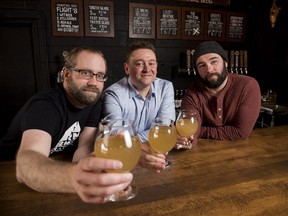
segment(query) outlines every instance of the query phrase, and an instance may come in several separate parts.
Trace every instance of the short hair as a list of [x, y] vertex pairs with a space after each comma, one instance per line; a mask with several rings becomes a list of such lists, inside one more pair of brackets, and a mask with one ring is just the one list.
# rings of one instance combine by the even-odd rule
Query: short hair
[[103, 59], [105, 63], [105, 69], [107, 72], [107, 63], [103, 53], [100, 50], [89, 47], [82, 46], [80, 47], [76, 47], [74, 48], [70, 51], [69, 52], [65, 51], [63, 52], [64, 62], [64, 67], [68, 68], [72, 68], [75, 67], [76, 63], [77, 56], [83, 51], [85, 51], [100, 55]]
[[152, 50], [155, 54], [156, 58], [157, 57], [157, 53], [155, 48], [153, 44], [147, 41], [137, 41], [132, 43], [131, 43], [128, 48], [127, 50], [126, 57], [126, 62], [128, 62], [131, 56], [132, 52], [136, 51], [134, 50], [143, 49], [148, 49]]

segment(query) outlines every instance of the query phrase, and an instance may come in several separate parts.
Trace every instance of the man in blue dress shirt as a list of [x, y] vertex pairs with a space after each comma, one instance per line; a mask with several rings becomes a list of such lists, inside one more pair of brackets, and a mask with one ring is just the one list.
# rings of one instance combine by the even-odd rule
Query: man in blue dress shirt
[[151, 43], [144, 41], [138, 41], [131, 44], [128, 49], [124, 65], [124, 69], [127, 76], [123, 78], [106, 89], [104, 93], [103, 108], [104, 117], [109, 119], [116, 118], [126, 118], [124, 119], [134, 120], [136, 132], [142, 143], [143, 155], [141, 160], [145, 160], [145, 164], [159, 172], [161, 170], [165, 168], [165, 158], [168, 154], [156, 154], [150, 149], [148, 141], [148, 135], [153, 119], [157, 117], [164, 117], [175, 121], [174, 89], [173, 84], [169, 81], [162, 79], [156, 77], [157, 73], [157, 66], [158, 66], [155, 47]]

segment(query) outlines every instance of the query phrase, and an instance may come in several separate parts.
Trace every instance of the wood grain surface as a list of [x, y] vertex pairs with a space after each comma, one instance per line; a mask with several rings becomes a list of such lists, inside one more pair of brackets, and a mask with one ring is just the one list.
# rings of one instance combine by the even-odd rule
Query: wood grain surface
[[15, 178], [15, 162], [0, 162], [0, 169], [1, 174], [0, 183], [0, 215], [17, 215], [21, 216], [30, 215], [66, 215], [70, 216], [119, 215], [133, 215], [137, 216], [158, 215], [176, 216], [181, 215], [205, 215], [221, 216], [225, 215], [284, 216], [288, 216], [288, 125], [279, 127], [255, 129], [248, 139], [240, 141], [199, 140], [198, 145], [191, 150], [173, 151], [168, 156], [172, 163], [171, 167], [159, 173], [137, 167], [133, 172], [134, 176], [133, 184], [138, 187], [138, 194], [134, 199], [124, 202], [100, 204], [96, 205], [83, 203], [76, 194], [49, 194], [36, 192], [24, 185], [17, 182]]

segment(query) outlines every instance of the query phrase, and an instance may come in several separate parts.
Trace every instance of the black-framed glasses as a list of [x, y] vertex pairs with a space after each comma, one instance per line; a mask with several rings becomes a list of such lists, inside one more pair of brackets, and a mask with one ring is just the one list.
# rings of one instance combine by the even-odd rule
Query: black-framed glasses
[[89, 80], [95, 76], [97, 81], [101, 82], [105, 82], [108, 78], [108, 75], [100, 72], [95, 74], [95, 73], [92, 72], [88, 70], [75, 68], [69, 68], [69, 69], [79, 73], [80, 77], [84, 79]]

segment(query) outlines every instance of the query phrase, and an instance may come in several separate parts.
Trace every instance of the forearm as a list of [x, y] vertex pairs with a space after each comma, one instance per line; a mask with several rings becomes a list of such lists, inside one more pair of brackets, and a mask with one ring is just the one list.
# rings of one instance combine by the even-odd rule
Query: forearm
[[202, 138], [210, 139], [227, 140], [239, 140], [247, 138], [247, 136], [251, 133], [252, 129], [253, 128], [244, 128], [236, 126], [224, 125], [226, 126], [219, 126], [221, 127], [213, 126], [201, 126], [201, 132], [199, 137]]
[[72, 159], [72, 162], [77, 162], [81, 159], [90, 155], [93, 154], [93, 147], [87, 148], [84, 146], [80, 146], [82, 147], [78, 147], [78, 148], [75, 152]]
[[139, 161], [139, 165], [144, 168], [153, 169], [151, 170], [156, 170], [156, 172], [160, 172], [161, 170], [165, 169], [165, 158], [166, 158], [165, 154], [159, 154], [154, 152], [151, 148], [148, 142], [142, 142], [141, 145], [142, 150], [142, 154], [140, 159]]
[[81, 159], [90, 155], [93, 153], [96, 136], [97, 128], [93, 127], [85, 127], [80, 136], [79, 140], [78, 147], [73, 156], [73, 162], [77, 162]]
[[53, 160], [39, 153], [30, 150], [26, 150], [21, 152], [17, 157], [16, 162], [16, 173], [18, 181], [24, 183], [28, 186], [37, 191], [42, 192], [57, 192], [70, 193], [75, 192], [73, 185], [72, 176], [72, 172], [75, 165], [70, 162], [64, 162]]
[[230, 110], [231, 119], [223, 122], [223, 126], [208, 126], [202, 125], [200, 137], [203, 138], [207, 138], [225, 140], [236, 140], [243, 139], [247, 138], [253, 129], [259, 114], [261, 103], [261, 99], [260, 90], [257, 89], [253, 91], [251, 90], [248, 95], [246, 92], [245, 100], [241, 101], [240, 105], [237, 109], [237, 113], [236, 110], [231, 113]]

